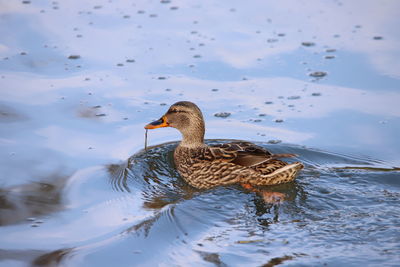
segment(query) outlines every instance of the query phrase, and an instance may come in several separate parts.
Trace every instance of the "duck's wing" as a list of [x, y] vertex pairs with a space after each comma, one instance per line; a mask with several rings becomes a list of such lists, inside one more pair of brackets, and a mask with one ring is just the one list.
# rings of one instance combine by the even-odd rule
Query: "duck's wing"
[[239, 165], [249, 167], [253, 167], [267, 162], [274, 159], [286, 157], [293, 157], [297, 155], [291, 154], [272, 154], [267, 150], [261, 147], [251, 143], [247, 142], [233, 142], [230, 143], [215, 145], [209, 147], [210, 155], [213, 159], [220, 160], [233, 163]]

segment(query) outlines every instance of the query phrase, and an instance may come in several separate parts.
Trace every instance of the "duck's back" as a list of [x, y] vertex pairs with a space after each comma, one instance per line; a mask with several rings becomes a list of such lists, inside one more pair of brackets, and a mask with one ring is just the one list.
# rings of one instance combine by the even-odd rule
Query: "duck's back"
[[264, 185], [277, 184], [294, 180], [297, 173], [302, 167], [301, 163], [289, 164], [278, 159], [280, 157], [289, 157], [294, 155], [288, 154], [284, 154], [274, 155], [265, 149], [248, 142], [235, 142], [211, 146], [202, 145], [204, 146], [194, 148], [178, 146], [174, 153], [175, 164], [178, 171], [185, 180], [194, 187], [202, 189], [209, 188], [220, 185], [226, 185], [238, 183], [250, 183], [256, 185]]
[[221, 185], [226, 185], [239, 183], [242, 177], [253, 175], [254, 170], [243, 168], [242, 166], [231, 163], [219, 158], [215, 158], [208, 146], [200, 149], [195, 149], [178, 146], [175, 150], [174, 157], [175, 164], [178, 171], [185, 181], [194, 187], [201, 189], [206, 189]]

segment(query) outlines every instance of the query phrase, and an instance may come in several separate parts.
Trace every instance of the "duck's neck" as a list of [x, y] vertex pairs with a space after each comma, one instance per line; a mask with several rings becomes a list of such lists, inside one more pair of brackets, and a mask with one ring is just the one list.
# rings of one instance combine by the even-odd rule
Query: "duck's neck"
[[178, 146], [192, 148], [202, 147], [206, 144], [204, 144], [204, 139], [205, 129], [204, 124], [199, 124], [201, 125], [197, 125], [197, 127], [193, 128], [182, 129], [180, 130], [182, 134], [182, 140]]

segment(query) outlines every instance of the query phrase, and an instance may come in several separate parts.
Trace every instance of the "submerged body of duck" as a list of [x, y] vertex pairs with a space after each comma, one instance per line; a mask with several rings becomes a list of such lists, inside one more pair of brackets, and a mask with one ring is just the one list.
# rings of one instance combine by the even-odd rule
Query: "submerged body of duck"
[[146, 129], [153, 129], [163, 127], [173, 127], [179, 130], [182, 134], [183, 139], [174, 151], [174, 159], [176, 167], [178, 171], [185, 181], [194, 187], [201, 189], [205, 189], [221, 185], [239, 184], [262, 185], [275, 185], [289, 182], [294, 180], [303, 166], [300, 162], [289, 164], [278, 159], [284, 157], [293, 157], [293, 154], [273, 154], [263, 148], [248, 142], [235, 142], [210, 146], [204, 144], [205, 125], [201, 111], [194, 103], [186, 101], [181, 101], [172, 105], [162, 118], [145, 126]]

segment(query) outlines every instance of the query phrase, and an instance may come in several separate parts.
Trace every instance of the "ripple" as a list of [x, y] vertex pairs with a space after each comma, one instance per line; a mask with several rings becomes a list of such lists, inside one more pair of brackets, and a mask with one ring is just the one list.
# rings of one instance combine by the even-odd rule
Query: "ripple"
[[310, 47], [315, 46], [315, 43], [313, 42], [302, 42], [301, 44], [306, 47]]
[[81, 58], [80, 55], [71, 55], [67, 58], [73, 60], [80, 59]]
[[232, 114], [229, 112], [219, 112], [214, 114], [215, 117], [226, 118], [230, 116]]
[[[173, 152], [178, 143], [171, 142], [151, 147], [146, 151], [141, 150], [124, 162], [107, 165], [105, 169], [109, 188], [99, 185], [104, 179], [96, 168], [96, 172], [82, 173], [69, 182], [68, 192], [76, 192], [70, 198], [91, 195], [88, 201], [76, 200], [68, 206], [82, 205], [86, 208], [85, 222], [91, 218], [96, 220], [96, 238], [86, 241], [86, 246], [74, 248], [82, 253], [101, 259], [107, 255], [124, 255], [129, 258], [148, 257], [148, 248], [168, 251], [168, 259], [159, 256], [169, 262], [177, 262], [179, 253], [186, 255], [199, 255], [201, 264], [207, 261], [229, 266], [239, 263], [266, 263], [294, 260], [299, 257], [307, 263], [314, 264], [315, 246], [323, 248], [323, 253], [318, 255], [330, 260], [338, 255], [350, 256], [348, 248], [353, 252], [366, 250], [372, 247], [393, 255], [399, 251], [391, 245], [400, 241], [393, 231], [400, 230], [399, 191], [398, 170], [385, 162], [353, 156], [344, 155], [276, 142], [256, 144], [266, 148], [275, 153], [293, 153], [299, 156], [290, 160], [303, 162], [306, 166], [295, 182], [276, 186], [263, 187], [262, 189], [286, 194], [285, 201], [279, 205], [266, 204], [258, 194], [246, 191], [239, 186], [222, 186], [207, 190], [198, 190], [191, 187], [182, 180], [174, 167]], [[51, 221], [26, 216], [28, 225], [35, 224], [31, 231], [38, 231], [51, 225]], [[101, 238], [97, 233], [101, 228], [104, 211], [116, 213], [104, 222], [108, 234]], [[205, 141], [210, 145], [233, 140], [214, 139]], [[270, 251], [268, 259], [261, 257], [260, 250]], [[126, 254], [122, 248], [129, 247], [132, 253]], [[232, 257], [240, 252], [243, 258]], [[375, 251], [371, 257], [380, 258]], [[358, 252], [356, 258], [365, 254]], [[306, 256], [311, 252], [312, 257]], [[115, 228], [114, 232], [110, 222]]]
[[309, 73], [309, 76], [316, 78], [322, 78], [326, 76], [327, 74], [326, 72], [322, 71], [317, 71]]

